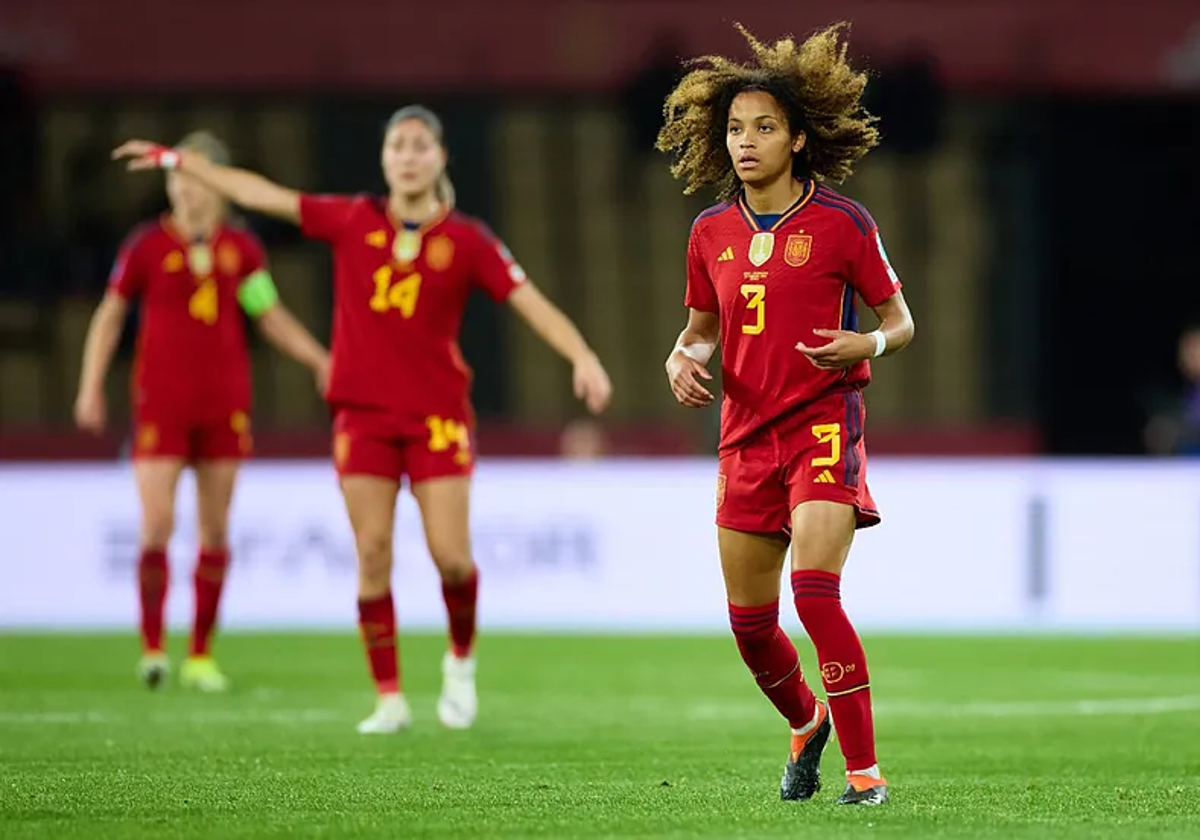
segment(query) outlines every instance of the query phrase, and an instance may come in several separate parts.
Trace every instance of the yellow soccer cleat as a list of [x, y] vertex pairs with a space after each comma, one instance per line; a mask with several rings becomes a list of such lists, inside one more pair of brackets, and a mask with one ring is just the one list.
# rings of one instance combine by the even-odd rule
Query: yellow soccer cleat
[[190, 656], [184, 660], [180, 672], [180, 683], [187, 688], [193, 688], [206, 693], [218, 693], [226, 691], [229, 686], [229, 681], [221, 671], [212, 656]]

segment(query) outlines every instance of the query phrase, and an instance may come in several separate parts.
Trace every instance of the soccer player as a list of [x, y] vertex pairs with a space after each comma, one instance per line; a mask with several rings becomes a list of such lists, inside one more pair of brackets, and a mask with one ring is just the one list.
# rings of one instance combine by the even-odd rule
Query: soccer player
[[456, 343], [469, 291], [479, 287], [497, 302], [506, 301], [545, 341], [573, 365], [575, 394], [596, 414], [610, 401], [611, 385], [606, 372], [573, 323], [538, 291], [499, 240], [481, 223], [454, 210], [440, 119], [425, 107], [411, 105], [394, 113], [384, 133], [380, 164], [390, 192], [385, 197], [300, 194], [247, 171], [221, 166], [185, 151], [133, 140], [115, 151], [113, 156], [130, 158], [130, 168], [165, 168], [189, 173], [243, 207], [294, 222], [308, 236], [331, 244], [336, 265], [331, 384], [327, 396], [334, 415], [333, 455], [359, 558], [358, 605], [360, 627], [377, 693], [376, 710], [357, 727], [361, 733], [392, 733], [411, 724], [411, 710], [401, 690], [391, 581], [395, 506], [402, 479], [406, 475], [421, 512], [428, 549], [441, 574], [451, 642], [443, 661], [443, 688], [436, 708], [443, 726], [468, 728], [477, 716], [474, 656], [478, 575], [471, 551], [468, 516], [474, 418], [469, 400], [470, 374]]
[[[225, 199], [184, 172], [169, 172], [165, 178], [171, 213], [135, 229], [122, 245], [107, 291], [92, 319], [85, 343], [75, 417], [80, 428], [97, 434], [106, 424], [104, 383], [131, 300], [141, 300], [141, 318], [132, 388], [134, 424], [134, 470], [142, 509], [141, 550], [138, 565], [143, 653], [138, 670], [148, 686], [157, 688], [170, 670], [162, 638], [168, 578], [167, 548], [173, 532], [176, 488], [183, 469], [192, 466], [196, 480], [200, 547], [194, 574], [195, 614], [189, 652], [180, 670], [181, 683], [205, 691], [224, 691], [228, 682], [209, 652], [229, 559], [227, 536], [230, 505], [240, 462], [251, 454], [251, 371], [241, 309], [275, 347], [311, 368], [321, 388], [328, 374], [328, 353], [278, 300], [261, 243], [252, 233], [230, 222]], [[180, 142], [192, 158], [220, 163], [228, 161], [228, 149], [212, 134], [197, 131]]]
[[[687, 256], [687, 323], [665, 365], [671, 389], [681, 405], [699, 408], [711, 404], [706, 364], [720, 339], [724, 390], [716, 504], [719, 550], [735, 640], [758, 685], [792, 727], [791, 746], [781, 786], [783, 800], [810, 799], [819, 789], [819, 761], [834, 722], [846, 761], [847, 783], [840, 804], [882, 804], [888, 790], [876, 761], [867, 665], [862, 646], [840, 603], [840, 579], [855, 531], [880, 521], [866, 483], [862, 390], [870, 378], [869, 359], [897, 352], [910, 342], [915, 328], [874, 222], [865, 209], [825, 185], [843, 180], [879, 139], [872, 119], [859, 104], [867, 78], [849, 67], [839, 27], [832, 27], [799, 44], [788, 38], [766, 46], [744, 31], [755, 60], [744, 65], [721, 57], [704, 57], [669, 96], [657, 148], [678, 154], [672, 171], [690, 191], [715, 186], [722, 202], [699, 215], [692, 228]], [[790, 543], [794, 606], [816, 649], [828, 704], [816, 698], [802, 676], [797, 651], [778, 624], [780, 577]], [[864, 334], [857, 331], [855, 294], [874, 310], [880, 329]]]

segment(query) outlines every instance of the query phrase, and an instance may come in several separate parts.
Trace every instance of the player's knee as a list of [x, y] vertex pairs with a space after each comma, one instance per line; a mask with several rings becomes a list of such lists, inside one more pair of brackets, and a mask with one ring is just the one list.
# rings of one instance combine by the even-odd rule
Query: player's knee
[[468, 580], [474, 571], [474, 563], [468, 546], [448, 541], [444, 543], [435, 540], [431, 540], [428, 547], [431, 555], [444, 583], [452, 585], [463, 583]]
[[201, 522], [199, 531], [200, 548], [207, 550], [220, 550], [226, 548], [228, 543], [228, 531], [225, 523], [205, 523]]
[[359, 572], [360, 594], [373, 596], [385, 594], [390, 587], [392, 564], [392, 548], [390, 535], [382, 533], [363, 533], [358, 535], [356, 540], [359, 559]]
[[142, 519], [141, 538], [143, 547], [153, 549], [165, 549], [173, 536], [174, 518], [170, 510], [146, 511]]

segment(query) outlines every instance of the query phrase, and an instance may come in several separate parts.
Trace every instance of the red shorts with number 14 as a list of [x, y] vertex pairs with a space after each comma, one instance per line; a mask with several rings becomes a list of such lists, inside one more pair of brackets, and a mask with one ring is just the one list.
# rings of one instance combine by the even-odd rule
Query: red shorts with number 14
[[335, 466], [339, 476], [368, 475], [399, 481], [406, 475], [411, 484], [438, 478], [469, 476], [473, 469], [471, 427], [467, 419], [434, 415], [426, 418], [424, 430], [413, 428], [388, 414], [366, 410], [346, 408], [337, 410], [334, 419], [333, 453]]
[[857, 528], [875, 526], [881, 520], [866, 483], [866, 457], [863, 433], [865, 414], [861, 390], [848, 390], [825, 395], [758, 432], [734, 448], [720, 454], [716, 523], [724, 528], [764, 534], [790, 533], [791, 511], [802, 502], [824, 500], [851, 505], [857, 512]]

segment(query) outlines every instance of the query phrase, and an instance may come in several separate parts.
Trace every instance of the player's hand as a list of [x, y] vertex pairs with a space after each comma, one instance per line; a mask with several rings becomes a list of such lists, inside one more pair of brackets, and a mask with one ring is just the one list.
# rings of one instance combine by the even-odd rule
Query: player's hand
[[829, 343], [813, 347], [800, 342], [794, 346], [817, 368], [825, 370], [834, 370], [849, 367], [857, 363], [872, 358], [875, 350], [875, 341], [871, 336], [852, 331], [816, 329], [812, 331], [816, 336], [830, 339]]
[[313, 372], [316, 385], [319, 394], [324, 398], [328, 390], [330, 378], [331, 364], [330, 358], [326, 354], [313, 368]]
[[688, 356], [679, 348], [671, 353], [666, 362], [666, 372], [672, 392], [680, 404], [688, 407], [703, 408], [713, 403], [714, 395], [702, 385], [700, 379], [712, 381], [712, 376], [702, 364]]
[[106, 401], [103, 392], [89, 392], [83, 391], [78, 395], [74, 408], [74, 418], [77, 426], [82, 430], [97, 435], [103, 432], [106, 419]]
[[180, 153], [169, 147], [143, 140], [130, 140], [113, 150], [111, 156], [113, 160], [127, 160], [127, 170], [132, 171], [156, 169], [172, 169], [178, 166], [180, 159]]
[[613, 388], [610, 378], [595, 354], [589, 352], [574, 364], [573, 375], [574, 395], [584, 402], [590, 412], [594, 415], [602, 413], [608, 406], [611, 400]]

